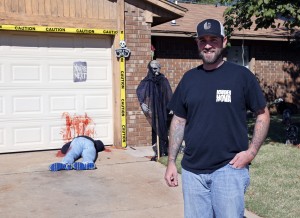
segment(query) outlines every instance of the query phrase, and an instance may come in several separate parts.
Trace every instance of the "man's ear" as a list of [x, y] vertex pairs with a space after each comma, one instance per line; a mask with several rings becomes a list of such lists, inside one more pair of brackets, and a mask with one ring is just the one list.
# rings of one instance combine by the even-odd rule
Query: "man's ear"
[[223, 40], [223, 48], [226, 48], [227, 42], [227, 37], [224, 37]]

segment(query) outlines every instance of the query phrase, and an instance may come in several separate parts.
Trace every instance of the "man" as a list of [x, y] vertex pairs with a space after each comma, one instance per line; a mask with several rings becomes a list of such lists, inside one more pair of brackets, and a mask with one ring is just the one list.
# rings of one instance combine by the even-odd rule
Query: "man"
[[151, 160], [156, 160], [158, 153], [156, 144], [157, 142], [157, 135], [159, 138], [159, 156], [167, 156], [168, 148], [168, 137], [169, 121], [171, 116], [167, 110], [167, 106], [172, 96], [172, 90], [168, 80], [160, 71], [161, 67], [158, 61], [153, 60], [148, 63], [148, 73], [146, 77], [141, 81], [136, 91], [139, 102], [140, 102], [141, 108], [146, 117], [147, 120], [152, 127], [152, 143], [155, 155]]
[[[246, 68], [223, 60], [222, 54], [227, 42], [222, 24], [218, 20], [208, 19], [199, 23], [197, 27], [197, 43], [200, 56], [203, 60], [203, 64], [186, 72], [178, 85], [168, 106], [174, 113], [170, 129], [170, 138], [168, 164], [165, 176], [166, 183], [171, 187], [178, 186], [178, 176], [175, 161], [181, 144], [184, 139], [186, 146], [182, 162], [182, 181], [184, 201], [185, 218], [242, 218], [244, 214], [244, 194], [249, 183], [249, 165], [256, 155], [267, 134], [269, 126], [269, 113], [264, 96], [254, 75]], [[256, 113], [257, 117], [252, 142], [248, 142], [246, 115], [248, 109]]]

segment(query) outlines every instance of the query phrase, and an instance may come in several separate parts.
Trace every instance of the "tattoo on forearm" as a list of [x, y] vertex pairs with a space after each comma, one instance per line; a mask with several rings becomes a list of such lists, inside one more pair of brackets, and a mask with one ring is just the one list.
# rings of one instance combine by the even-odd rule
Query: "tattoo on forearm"
[[187, 122], [183, 119], [179, 119], [175, 117], [174, 117], [172, 121], [170, 129], [169, 148], [169, 155], [168, 159], [169, 163], [171, 161], [175, 162], [180, 146], [183, 140], [185, 124]]
[[258, 116], [257, 120], [256, 121], [253, 136], [252, 140], [249, 146], [251, 154], [254, 158], [255, 157], [260, 148], [264, 141], [267, 135], [269, 127], [269, 116], [267, 111], [265, 116]]
[[250, 153], [253, 157], [255, 157], [257, 152], [255, 152], [251, 150]]

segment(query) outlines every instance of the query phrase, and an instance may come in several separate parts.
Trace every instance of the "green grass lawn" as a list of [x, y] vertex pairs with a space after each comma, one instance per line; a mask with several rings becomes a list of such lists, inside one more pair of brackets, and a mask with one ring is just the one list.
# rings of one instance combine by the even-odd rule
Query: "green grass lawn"
[[[245, 197], [247, 209], [260, 216], [266, 218], [300, 218], [300, 149], [290, 145], [285, 145], [285, 133], [279, 116], [272, 116], [271, 119], [270, 130], [264, 145], [261, 148], [258, 154], [252, 163], [250, 169], [251, 183]], [[249, 130], [251, 130], [249, 136], [251, 138], [254, 120], [249, 120]], [[177, 161], [178, 170], [181, 172], [180, 162], [182, 158], [182, 154], [179, 154]], [[300, 127], [300, 116], [293, 117], [293, 121]], [[163, 157], [159, 161], [166, 166], [167, 157]]]

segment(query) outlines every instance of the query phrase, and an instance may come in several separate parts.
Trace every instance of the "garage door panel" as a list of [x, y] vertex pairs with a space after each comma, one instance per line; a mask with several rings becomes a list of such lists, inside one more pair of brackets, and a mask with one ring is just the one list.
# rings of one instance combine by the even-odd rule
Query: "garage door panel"
[[57, 63], [52, 65], [53, 64], [49, 63], [49, 82], [54, 82], [73, 83], [73, 65], [70, 64], [72, 63], [69, 63], [69, 66], [63, 65], [63, 63], [60, 67]]
[[[112, 90], [111, 39], [107, 36], [64, 34], [28, 33], [1, 31], [0, 38], [0, 126], [0, 153], [18, 151], [39, 150], [59, 148], [63, 145], [62, 129], [65, 125], [65, 121], [62, 116], [65, 112], [71, 115], [82, 115], [86, 114], [93, 120], [95, 135], [106, 144], [113, 144]], [[77, 61], [87, 61], [87, 80], [83, 82], [73, 82], [73, 64]]]
[[0, 96], [0, 116], [3, 115], [4, 115], [4, 110], [5, 112], [4, 108], [5, 104], [4, 106], [4, 101], [2, 96]]
[[13, 128], [13, 133], [14, 143], [16, 146], [26, 144], [42, 144], [43, 127], [36, 125], [36, 126], [27, 127], [29, 126], [20, 127], [17, 127]]
[[[14, 117], [25, 117], [29, 116], [33, 118], [38, 117], [42, 115], [47, 116], [60, 116], [63, 112], [74, 113], [98, 113], [104, 116], [112, 117], [112, 91], [103, 89], [87, 90], [72, 90], [61, 89], [53, 91], [50, 94], [48, 90], [43, 90], [37, 89], [36, 92], [40, 95], [32, 95], [32, 90], [23, 90], [22, 93], [12, 89], [9, 93], [2, 92], [6, 97], [0, 97], [0, 118], [8, 118], [12, 119]], [[8, 111], [4, 111], [6, 107]]]
[[100, 139], [102, 140], [104, 144], [108, 145], [112, 145], [113, 143], [112, 137], [113, 139], [112, 131], [108, 131], [111, 129], [113, 129], [113, 124], [112, 119], [102, 118], [101, 118], [90, 116], [93, 121], [96, 125], [95, 126], [95, 138]]
[[0, 151], [1, 153], [6, 152], [22, 151], [42, 149], [46, 149], [44, 142], [44, 137], [45, 127], [41, 126], [39, 122], [35, 122], [28, 120], [26, 123], [18, 121], [0, 122], [0, 124], [5, 123], [5, 127], [0, 132], [2, 132], [1, 136]]
[[[64, 60], [59, 60], [62, 58], [58, 58], [54, 61], [52, 57], [39, 57], [38, 59], [30, 58], [22, 57], [22, 60], [20, 60], [15, 56], [10, 58], [2, 56], [5, 60], [6, 67], [5, 72], [9, 71], [13, 73], [8, 75], [5, 82], [22, 82], [26, 83], [31, 81], [32, 82], [42, 82], [42, 78], [44, 82], [57, 82], [61, 81], [66, 82], [73, 83], [73, 66], [74, 62], [79, 61], [83, 61], [87, 62], [87, 73], [88, 75], [86, 83], [95, 82], [100, 82], [112, 85], [111, 74], [111, 61], [107, 60], [104, 60], [98, 56], [98, 60], [94, 58], [92, 59], [86, 58], [82, 59], [82, 57], [78, 59], [70, 58], [64, 58]], [[3, 81], [3, 72], [1, 72], [1, 81]], [[37, 62], [39, 64], [33, 64]], [[44, 65], [38, 65], [42, 63]]]
[[[59, 82], [68, 83], [75, 85], [83, 85], [79, 83], [74, 83], [73, 78], [73, 68], [74, 60], [66, 61], [59, 63], [59, 61], [53, 63], [49, 62], [43, 65], [43, 67], [37, 64], [33, 64], [34, 60], [23, 61], [25, 60], [20, 61], [17, 63], [11, 63], [9, 59], [6, 59], [6, 71], [10, 71], [12, 73], [6, 77], [5, 82], [8, 83], [25, 83], [23, 84], [32, 83], [43, 83], [43, 86], [48, 83], [55, 82], [55, 83]], [[95, 61], [87, 61], [87, 80], [82, 83], [96, 83], [102, 85], [112, 85], [112, 81], [111, 70], [110, 62], [100, 61], [98, 63]], [[3, 72], [0, 72], [0, 82], [4, 82]]]
[[49, 141], [51, 141], [53, 145], [59, 148], [64, 141], [63, 140], [62, 134], [63, 128], [65, 124], [63, 121], [64, 120], [57, 120], [57, 121], [50, 124], [49, 127]]
[[18, 64], [19, 65], [15, 65], [11, 66], [12, 76], [12, 82], [22, 82], [20, 83], [29, 82], [34, 82], [32, 83], [41, 82], [42, 75], [41, 77], [41, 71], [40, 66], [36, 65], [32, 65]]
[[106, 36], [74, 35], [70, 34], [60, 35], [50, 33], [41, 35], [42, 34], [26, 33], [21, 34], [20, 32], [18, 33], [10, 33], [10, 37], [7, 37], [3, 34], [0, 35], [0, 42], [2, 46], [0, 49], [0, 51], [10, 51], [14, 53], [8, 55], [23, 55], [29, 52], [38, 57], [40, 56], [40, 54], [53, 56], [68, 55], [81, 57], [82, 53], [86, 56], [102, 56], [110, 60], [111, 52], [111, 40]]
[[111, 108], [112, 103], [111, 98], [108, 97], [108, 95], [100, 95], [96, 96], [85, 96], [84, 99], [84, 109], [83, 107], [84, 112], [88, 113], [97, 113], [98, 110], [102, 116], [106, 116], [111, 117], [112, 115], [112, 106]]
[[4, 71], [7, 72], [11, 72], [5, 76], [4, 79], [5, 84], [4, 85], [8, 86], [12, 85], [9, 83], [26, 83], [24, 84], [31, 83], [36, 83], [40, 82], [41, 84], [42, 74], [42, 70], [40, 65], [34, 64], [34, 61], [24, 62], [26, 61], [21, 61], [17, 63], [16, 60], [12, 60], [7, 58], [5, 58], [6, 64]]
[[[104, 67], [88, 66], [87, 78], [87, 82], [91, 82], [92, 81], [97, 82], [101, 82], [109, 84], [111, 84], [111, 75], [108, 73], [112, 71], [111, 70], [109, 67]], [[100, 72], [102, 73], [99, 73]]]
[[43, 150], [48, 149], [48, 146], [51, 143], [47, 143], [45, 139], [45, 133], [48, 131], [45, 131], [46, 126], [41, 126], [39, 122], [37, 122], [27, 121], [26, 124], [25, 124], [21, 122], [11, 122], [7, 123], [5, 136], [4, 137], [3, 143], [0, 147], [0, 153], [9, 152], [25, 151], [38, 150]]
[[2, 91], [2, 95], [4, 95], [1, 102], [2, 106], [3, 113], [0, 113], [0, 119], [12, 119], [18, 117], [18, 119], [24, 117], [28, 116], [34, 118], [34, 116], [41, 116], [44, 111], [43, 108], [43, 96], [39, 95], [33, 95], [31, 90], [30, 94], [26, 94], [26, 91], [22, 90], [9, 90], [7, 91]]
[[12, 112], [13, 110], [13, 115], [16, 115], [21, 114], [21, 115], [33, 113], [31, 114], [42, 114], [42, 97], [40, 96], [13, 96], [12, 100], [13, 102], [13, 107]]
[[2, 126], [0, 129], [0, 150], [2, 146], [2, 149], [5, 145], [4, 143], [5, 139], [4, 141], [6, 134], [7, 136], [6, 132], [6, 128], [5, 130]]
[[[77, 83], [74, 83], [73, 78], [73, 67], [74, 61], [70, 61], [69, 63], [66, 62], [59, 65], [59, 63], [49, 63], [49, 82], [66, 82], [75, 85], [81, 86], [87, 83], [96, 83], [99, 85], [112, 85], [111, 72], [111, 67], [107, 65], [111, 63], [106, 63], [99, 61], [96, 66], [93, 62], [89, 61], [86, 61], [87, 63], [87, 77], [86, 81]], [[83, 61], [85, 60], [76, 60], [79, 61]], [[101, 64], [101, 67], [99, 67], [99, 64]], [[67, 64], [68, 66], [65, 65]]]
[[76, 96], [64, 96], [58, 95], [60, 96], [50, 96], [50, 106], [49, 104], [50, 112], [51, 114], [62, 113], [67, 111], [71, 112], [75, 112], [77, 108], [76, 105]]
[[4, 81], [4, 75], [3, 64], [0, 63], [0, 83], [3, 83]]

